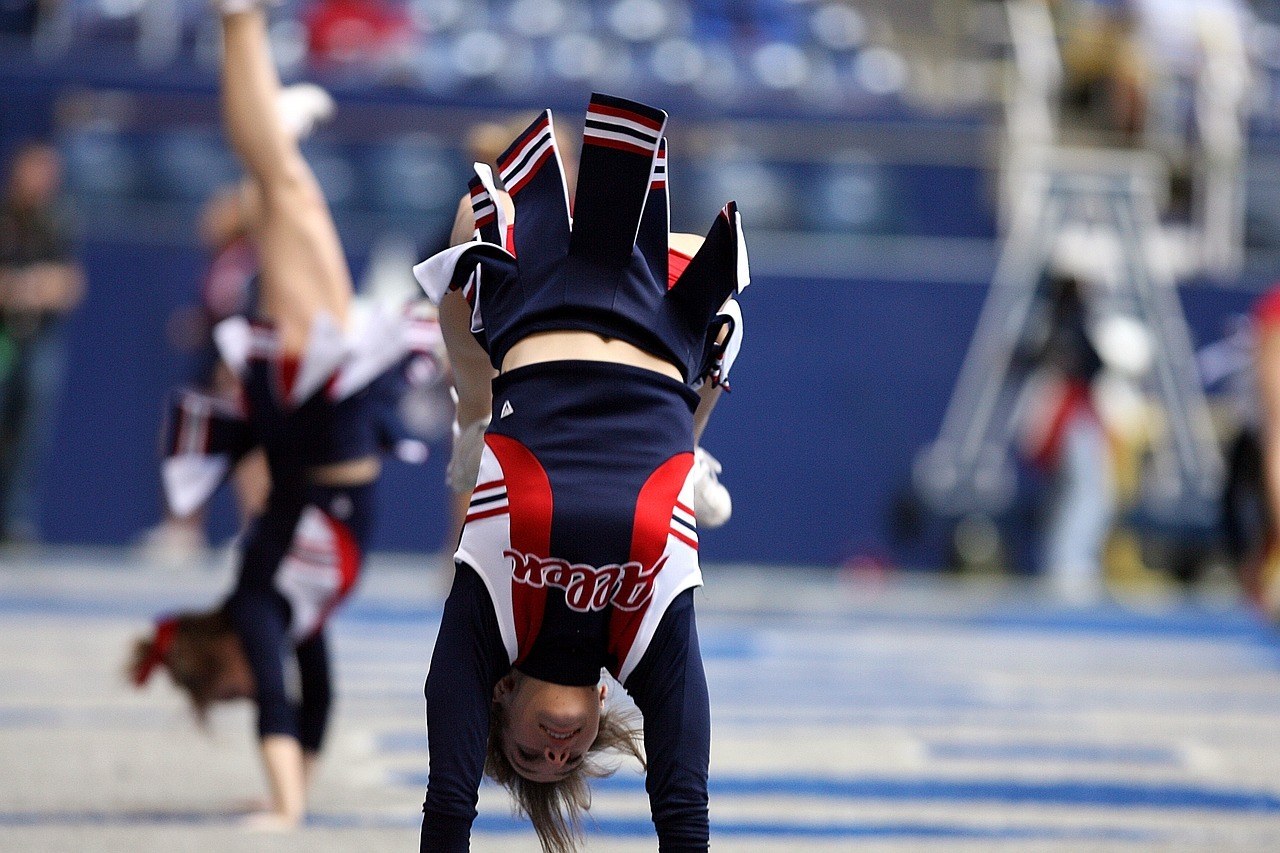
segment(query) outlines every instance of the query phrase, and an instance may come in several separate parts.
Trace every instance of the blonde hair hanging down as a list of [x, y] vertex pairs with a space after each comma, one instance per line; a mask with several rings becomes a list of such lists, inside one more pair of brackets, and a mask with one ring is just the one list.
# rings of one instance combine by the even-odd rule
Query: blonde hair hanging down
[[544, 853], [574, 853], [582, 837], [582, 820], [591, 803], [590, 779], [611, 776], [616, 770], [619, 762], [604, 760], [605, 753], [612, 752], [619, 756], [634, 756], [646, 770], [641, 730], [634, 724], [634, 716], [609, 709], [601, 712], [598, 733], [582, 763], [565, 778], [557, 782], [534, 782], [520, 775], [508, 760], [504, 750], [505, 715], [500, 704], [495, 702], [491, 707], [490, 728], [484, 773], [511, 793], [518, 813], [527, 816], [533, 825]]

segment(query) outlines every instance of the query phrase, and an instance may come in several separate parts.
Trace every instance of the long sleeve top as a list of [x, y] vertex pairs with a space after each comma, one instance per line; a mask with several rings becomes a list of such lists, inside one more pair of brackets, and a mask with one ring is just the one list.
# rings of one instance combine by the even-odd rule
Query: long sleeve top
[[[430, 766], [421, 839], [422, 853], [452, 853], [468, 851], [486, 752], [493, 687], [511, 668], [487, 589], [476, 572], [460, 563], [445, 608], [425, 689]], [[691, 853], [709, 849], [707, 785], [710, 741], [710, 714], [707, 686], [698, 641], [691, 588], [680, 594], [668, 608], [646, 653], [623, 685], [642, 713], [648, 772], [645, 780], [661, 853]]]

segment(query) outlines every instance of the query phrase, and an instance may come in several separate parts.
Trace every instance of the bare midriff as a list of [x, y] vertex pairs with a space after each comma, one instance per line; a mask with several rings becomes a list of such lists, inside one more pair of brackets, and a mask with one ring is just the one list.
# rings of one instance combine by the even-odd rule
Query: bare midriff
[[683, 382], [680, 370], [673, 364], [630, 343], [617, 339], [604, 337], [592, 332], [576, 330], [559, 330], [533, 334], [518, 341], [505, 355], [502, 365], [502, 373], [537, 363], [570, 360], [581, 360], [619, 363], [651, 370]]

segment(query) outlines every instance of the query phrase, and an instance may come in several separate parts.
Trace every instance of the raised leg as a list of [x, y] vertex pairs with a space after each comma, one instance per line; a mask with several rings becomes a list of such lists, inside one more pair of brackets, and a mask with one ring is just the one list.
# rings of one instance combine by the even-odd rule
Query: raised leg
[[332, 217], [315, 176], [302, 156], [296, 137], [281, 119], [278, 107], [280, 81], [271, 57], [265, 17], [258, 9], [223, 15], [222, 95], [224, 119], [230, 142], [260, 192], [262, 209], [256, 232], [262, 271], [262, 311], [278, 324], [287, 351], [298, 352], [303, 349], [313, 320], [320, 311], [329, 313], [340, 323], [344, 322], [352, 292], [351, 278]]

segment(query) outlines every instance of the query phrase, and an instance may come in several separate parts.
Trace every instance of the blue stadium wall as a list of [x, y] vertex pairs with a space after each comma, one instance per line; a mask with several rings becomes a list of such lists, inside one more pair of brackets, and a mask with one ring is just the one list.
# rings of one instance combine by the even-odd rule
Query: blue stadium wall
[[[918, 449], [934, 437], [985, 295], [970, 259], [925, 281], [757, 276], [744, 298], [749, 338], [734, 375], [734, 392], [723, 400], [703, 442], [722, 460], [736, 506], [730, 525], [702, 535], [704, 557], [711, 561], [761, 561], [783, 564], [836, 564], [854, 558], [886, 559], [908, 566], [937, 567], [944, 561], [947, 524], [927, 521], [909, 542], [888, 522], [893, 502], [908, 491], [911, 464]], [[45, 471], [43, 532], [52, 543], [126, 545], [161, 518], [157, 438], [164, 395], [192, 371], [191, 359], [167, 346], [166, 324], [174, 309], [193, 304], [204, 258], [193, 247], [171, 245], [172, 235], [129, 235], [129, 243], [98, 240], [85, 245], [84, 260], [91, 277], [87, 300], [71, 321], [67, 388]], [[980, 243], [994, 230], [983, 170], [914, 164], [882, 170], [883, 221], [865, 223], [870, 233], [969, 238]], [[378, 549], [436, 551], [444, 545], [447, 494], [442, 481], [448, 447], [438, 445], [424, 467], [389, 463], [382, 483]], [[80, 71], [0, 63], [0, 151], [8, 151], [19, 139], [54, 132], [55, 99]], [[1266, 279], [1256, 273], [1238, 288], [1188, 287], [1181, 295], [1198, 344], [1218, 338], [1228, 315], [1246, 309]], [[233, 535], [235, 511], [228, 495], [216, 499], [210, 525], [216, 541]], [[202, 78], [156, 85], [158, 90], [210, 95], [211, 82]], [[1011, 515], [1015, 534], [1025, 534], [1029, 495]], [[914, 116], [915, 136], [947, 125]], [[969, 117], [964, 138], [980, 143], [981, 120]], [[794, 184], [827, 186], [822, 175], [794, 174]], [[118, 85], [146, 92], [150, 84], [129, 73]]]
[[[732, 382], [704, 442], [723, 461], [736, 506], [732, 522], [722, 530], [703, 533], [703, 555], [709, 561], [759, 561], [795, 564], [832, 564], [856, 554], [886, 554], [912, 565], [939, 565], [940, 545], [927, 537], [913, 545], [895, 541], [886, 522], [890, 502], [907, 487], [913, 454], [935, 434], [986, 291], [972, 284], [760, 277], [743, 296], [749, 335]], [[68, 382], [54, 446], [46, 467], [45, 536], [54, 543], [127, 544], [161, 517], [156, 441], [165, 391], [186, 377], [190, 361], [167, 346], [165, 321], [174, 308], [192, 303], [202, 260], [194, 250], [91, 243], [83, 256], [91, 277], [87, 300], [71, 321]], [[433, 552], [443, 545], [446, 509], [443, 469], [448, 447], [439, 446], [424, 467], [390, 464], [383, 480], [376, 548]], [[1249, 292], [1198, 287], [1182, 293], [1198, 343], [1217, 338], [1228, 314], [1246, 309], [1253, 297]], [[233, 526], [231, 502], [224, 494], [216, 504], [212, 525], [216, 536], [229, 537]]]

